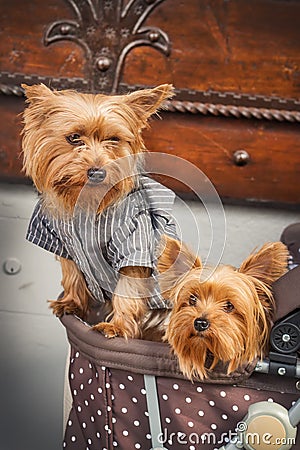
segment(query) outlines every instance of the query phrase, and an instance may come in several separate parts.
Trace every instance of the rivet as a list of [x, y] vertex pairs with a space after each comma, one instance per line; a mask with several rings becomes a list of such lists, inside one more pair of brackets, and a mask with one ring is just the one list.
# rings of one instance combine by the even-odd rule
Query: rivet
[[233, 160], [236, 166], [243, 166], [247, 164], [250, 160], [250, 156], [246, 150], [238, 150], [234, 152], [233, 156]]
[[156, 42], [158, 41], [160, 36], [158, 32], [154, 31], [153, 31], [149, 33], [149, 38], [151, 42]]
[[103, 72], [107, 71], [111, 65], [111, 61], [108, 57], [104, 56], [103, 57], [99, 57], [97, 61], [96, 62], [98, 69]]
[[300, 390], [300, 381], [299, 379], [296, 383], [296, 389], [299, 390]]
[[66, 35], [69, 34], [70, 30], [71, 30], [71, 26], [67, 24], [65, 24], [60, 27], [60, 31], [62, 35]]
[[279, 368], [277, 372], [279, 373], [277, 374], [282, 376], [286, 374], [286, 369], [284, 367], [280, 367], [282, 368]]

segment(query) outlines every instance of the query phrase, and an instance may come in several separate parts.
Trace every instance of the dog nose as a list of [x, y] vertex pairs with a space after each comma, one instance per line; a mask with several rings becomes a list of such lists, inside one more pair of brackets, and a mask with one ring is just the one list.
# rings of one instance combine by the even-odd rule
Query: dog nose
[[105, 179], [106, 175], [106, 171], [107, 170], [96, 167], [91, 167], [87, 172], [88, 177], [90, 181], [95, 182], [101, 182]]
[[196, 330], [197, 331], [201, 332], [207, 330], [209, 328], [210, 324], [210, 323], [207, 319], [203, 318], [196, 318], [194, 322], [194, 327]]

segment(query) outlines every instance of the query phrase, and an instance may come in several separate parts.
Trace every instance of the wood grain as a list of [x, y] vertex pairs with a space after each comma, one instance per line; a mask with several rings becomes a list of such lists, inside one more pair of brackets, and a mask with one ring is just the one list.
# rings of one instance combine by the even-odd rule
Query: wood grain
[[[145, 134], [148, 151], [167, 153], [181, 157], [192, 163], [202, 171], [211, 180], [222, 199], [232, 199], [258, 201], [266, 201], [272, 203], [300, 204], [300, 185], [299, 180], [300, 168], [299, 137], [297, 125], [284, 123], [280, 124], [267, 121], [206, 117], [178, 114], [175, 120], [173, 114], [164, 113], [162, 121], [154, 121], [150, 130]], [[250, 156], [250, 162], [243, 167], [237, 166], [234, 162], [233, 156], [236, 151], [241, 149], [246, 150]], [[183, 186], [177, 186], [173, 180], [170, 185], [178, 190], [186, 191]]]
[[[128, 54], [120, 82], [130, 85], [154, 85], [170, 81], [179, 89], [228, 92], [298, 100], [300, 96], [300, 29], [299, 25], [300, 2], [280, 0], [194, 0], [180, 1], [165, 0], [149, 16], [143, 25], [158, 27], [168, 35], [171, 43], [171, 51], [168, 57], [149, 47], [138, 47]], [[144, 134], [148, 150], [179, 156], [191, 162], [208, 176], [223, 199], [246, 201], [250, 200], [291, 205], [300, 205], [300, 173], [299, 124], [272, 120], [238, 119], [197, 114], [175, 113], [162, 113], [163, 121], [153, 120], [151, 129]], [[65, 77], [87, 78], [91, 72], [88, 68], [83, 48], [70, 41], [61, 41], [46, 47], [43, 41], [44, 33], [50, 23], [61, 19], [75, 20], [75, 14], [69, 3], [63, 0], [31, 1], [12, 0], [0, 3], [0, 70], [4, 72], [43, 76], [52, 78]], [[0, 180], [26, 181], [21, 172], [20, 146], [21, 112], [24, 107], [24, 99], [11, 96], [0, 95], [0, 111], [2, 123], [0, 134]], [[250, 162], [241, 168], [233, 163], [234, 151], [244, 149], [250, 154]], [[188, 188], [170, 179], [166, 182], [180, 192], [188, 192]]]

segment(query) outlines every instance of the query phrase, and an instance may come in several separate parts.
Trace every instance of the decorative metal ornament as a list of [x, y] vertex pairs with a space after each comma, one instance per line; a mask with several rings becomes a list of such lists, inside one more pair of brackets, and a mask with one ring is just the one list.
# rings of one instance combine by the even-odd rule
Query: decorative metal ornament
[[133, 48], [146, 45], [158, 50], [168, 57], [170, 53], [170, 43], [167, 34], [157, 27], [142, 27], [143, 22], [150, 14], [163, 0], [130, 0], [123, 7], [123, 0], [66, 0], [73, 9], [76, 15], [76, 20], [62, 20], [51, 23], [46, 30], [44, 36], [44, 42], [45, 46], [64, 40], [70, 40], [75, 42], [83, 48], [86, 56], [86, 67], [87, 73], [86, 77], [89, 81], [88, 90], [93, 91], [112, 93], [117, 92], [126, 56]]

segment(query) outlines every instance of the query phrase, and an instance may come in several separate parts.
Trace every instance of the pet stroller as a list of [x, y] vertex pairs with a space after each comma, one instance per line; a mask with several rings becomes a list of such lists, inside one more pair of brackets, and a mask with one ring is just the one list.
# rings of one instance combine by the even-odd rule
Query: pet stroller
[[[227, 375], [225, 366], [218, 365], [209, 378], [203, 382], [192, 382], [184, 378], [179, 369], [176, 357], [170, 353], [168, 345], [164, 343], [119, 338], [109, 339], [92, 330], [89, 324], [72, 315], [64, 315], [61, 320], [66, 329], [71, 348], [69, 372], [69, 380], [72, 397], [72, 406], [66, 426], [63, 448], [81, 450], [129, 450], [134, 449], [150, 450], [166, 449], [203, 450], [226, 449], [268, 450], [300, 449], [300, 429], [297, 435], [297, 425], [300, 421], [300, 307], [299, 303], [300, 281], [300, 267], [295, 267], [274, 284], [274, 293], [277, 305], [277, 318], [271, 333], [271, 351], [264, 361], [254, 361], [247, 366], [239, 368], [234, 374]], [[101, 309], [95, 311], [97, 321], [101, 321]]]

